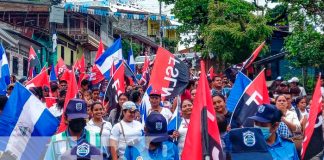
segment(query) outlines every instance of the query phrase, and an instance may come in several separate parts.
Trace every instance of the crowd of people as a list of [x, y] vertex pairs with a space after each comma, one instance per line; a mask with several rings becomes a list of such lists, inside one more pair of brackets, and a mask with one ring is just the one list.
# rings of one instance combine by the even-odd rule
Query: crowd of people
[[[108, 81], [104, 80], [100, 85], [92, 85], [89, 80], [85, 79], [81, 81], [81, 85], [76, 98], [69, 100], [64, 113], [64, 104], [67, 92], [67, 81], [63, 80], [56, 82], [51, 82], [50, 87], [45, 87], [30, 88], [30, 91], [46, 105], [46, 97], [52, 97], [56, 98], [56, 103], [52, 106], [48, 106], [50, 112], [60, 121], [63, 115], [66, 119], [67, 129], [63, 132], [57, 134], [53, 136], [44, 155], [44, 159], [74, 159], [77, 157], [81, 157], [85, 158], [91, 155], [91, 159], [132, 159], [136, 160], [141, 159], [180, 159], [186, 136], [197, 89], [197, 79], [190, 80], [189, 84], [181, 96], [171, 100], [161, 100], [161, 90], [153, 90], [149, 95], [149, 101], [152, 104], [144, 123], [139, 110], [145, 89], [144, 86], [127, 84], [125, 92], [118, 95], [116, 106], [111, 106], [105, 94]], [[269, 88], [269, 95], [271, 99], [271, 104], [263, 105], [263, 110], [257, 112], [255, 116], [249, 118], [254, 120], [254, 127], [261, 129], [269, 151], [273, 159], [300, 159], [301, 145], [309, 113], [309, 107], [311, 103], [310, 94], [306, 94], [305, 89], [299, 85], [299, 80], [296, 76], [285, 82], [282, 77], [278, 77]], [[216, 76], [211, 79], [209, 79], [213, 104], [216, 114], [219, 131], [222, 139], [222, 144], [224, 152], [228, 153], [231, 142], [228, 142], [227, 133], [231, 130], [230, 125], [230, 121], [232, 113], [226, 108], [226, 102], [228, 97], [231, 92], [232, 82], [228, 80], [226, 76]], [[180, 125], [178, 130], [168, 131], [167, 126], [177, 105], [180, 107], [181, 117]], [[14, 87], [16, 80], [12, 75], [11, 82], [7, 89], [7, 95], [0, 96], [0, 110], [2, 110]], [[27, 78], [23, 78], [18, 81], [23, 84], [27, 83]], [[226, 153], [226, 159], [231, 159], [231, 155]], [[323, 158], [323, 150], [317, 159]], [[324, 86], [323, 77], [322, 79], [322, 86]]]

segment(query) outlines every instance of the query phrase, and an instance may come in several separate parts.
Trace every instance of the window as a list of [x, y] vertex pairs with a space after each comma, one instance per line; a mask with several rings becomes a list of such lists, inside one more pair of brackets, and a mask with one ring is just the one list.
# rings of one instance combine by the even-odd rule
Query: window
[[74, 53], [72, 49], [71, 51], [71, 57], [70, 61], [71, 65], [73, 65], [74, 59]]
[[25, 58], [23, 60], [23, 76], [27, 76], [28, 68], [28, 60], [29, 59]]
[[61, 57], [64, 61], [64, 48], [65, 47], [61, 46]]
[[18, 75], [18, 68], [19, 70], [18, 66], [18, 62], [19, 64], [18, 59], [17, 57], [13, 57], [12, 66], [12, 70], [13, 74]]

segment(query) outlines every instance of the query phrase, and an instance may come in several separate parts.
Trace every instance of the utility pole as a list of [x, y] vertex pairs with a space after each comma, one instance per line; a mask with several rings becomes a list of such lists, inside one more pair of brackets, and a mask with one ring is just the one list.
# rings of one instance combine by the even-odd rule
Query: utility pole
[[163, 43], [162, 41], [163, 35], [162, 18], [162, 0], [159, 0], [159, 17], [160, 17], [159, 21], [160, 19], [159, 24], [159, 29], [160, 37], [159, 35], [160, 39], [160, 47], [162, 47]]

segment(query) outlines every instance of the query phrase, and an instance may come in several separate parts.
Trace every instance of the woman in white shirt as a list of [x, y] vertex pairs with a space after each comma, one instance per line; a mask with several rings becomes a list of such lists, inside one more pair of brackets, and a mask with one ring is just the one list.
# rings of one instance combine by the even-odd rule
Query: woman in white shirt
[[143, 134], [143, 125], [139, 122], [135, 120], [134, 121], [135, 115], [135, 113], [137, 109], [135, 103], [131, 102], [132, 101], [128, 101], [122, 104], [122, 120], [113, 126], [110, 138], [110, 142], [112, 159], [115, 160], [119, 159], [123, 159], [124, 153], [127, 145], [136, 143], [138, 138], [140, 138]]
[[108, 147], [109, 145], [109, 138], [111, 134], [112, 126], [110, 122], [104, 120], [103, 118], [104, 112], [103, 105], [99, 102], [93, 102], [95, 103], [91, 104], [91, 112], [93, 116], [87, 124], [86, 129], [97, 133], [100, 133], [101, 137], [102, 150], [105, 159], [109, 157], [110, 155]]
[[181, 122], [178, 131], [174, 131], [171, 137], [174, 139], [178, 138], [178, 143], [179, 155], [180, 157], [183, 149], [186, 136], [188, 128], [189, 122], [190, 122], [190, 118], [192, 111], [193, 105], [192, 101], [188, 99], [184, 99], [181, 104], [181, 113], [182, 117], [181, 118]]

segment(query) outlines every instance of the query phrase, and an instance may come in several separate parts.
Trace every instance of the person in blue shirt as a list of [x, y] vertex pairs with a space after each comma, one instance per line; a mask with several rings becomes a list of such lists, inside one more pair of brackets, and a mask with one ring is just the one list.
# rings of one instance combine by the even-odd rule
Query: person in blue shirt
[[128, 160], [162, 160], [160, 159], [167, 160], [179, 160], [179, 155], [177, 146], [172, 142], [169, 139], [167, 131], [167, 122], [163, 115], [157, 112], [152, 112], [146, 119], [145, 126], [144, 131], [145, 129], [145, 136], [139, 139], [137, 143], [129, 144], [126, 149], [123, 159]]
[[254, 126], [257, 128], [261, 129], [261, 131], [267, 144], [268, 149], [274, 160], [299, 160], [297, 151], [295, 146], [293, 142], [287, 139], [282, 138], [278, 135], [276, 131], [277, 131], [282, 116], [282, 112], [277, 109], [274, 105], [268, 104], [263, 104], [258, 106], [258, 110], [255, 116], [249, 117], [250, 119], [254, 120]]

